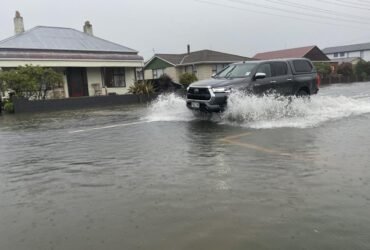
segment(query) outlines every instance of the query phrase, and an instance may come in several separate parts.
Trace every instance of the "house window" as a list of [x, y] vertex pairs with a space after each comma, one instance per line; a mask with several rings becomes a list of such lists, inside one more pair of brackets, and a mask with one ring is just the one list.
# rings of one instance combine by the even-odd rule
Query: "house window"
[[212, 74], [217, 74], [215, 73], [219, 72], [227, 66], [229, 64], [216, 64], [212, 65]]
[[197, 70], [195, 65], [187, 65], [189, 66], [185, 66], [185, 73], [188, 73], [196, 75], [197, 74]]
[[125, 68], [105, 68], [104, 71], [104, 78], [105, 86], [109, 88], [122, 87], [126, 87], [125, 74]]
[[144, 73], [143, 68], [136, 68], [136, 80], [140, 81], [143, 80], [144, 80]]
[[334, 53], [334, 57], [337, 58], [338, 57], [338, 53]]
[[340, 57], [344, 57], [345, 55], [344, 51], [343, 53], [342, 51], [340, 54]]
[[152, 69], [153, 75], [153, 79], [157, 79], [161, 77], [163, 74], [164, 76], [164, 69], [154, 69], [153, 71]]

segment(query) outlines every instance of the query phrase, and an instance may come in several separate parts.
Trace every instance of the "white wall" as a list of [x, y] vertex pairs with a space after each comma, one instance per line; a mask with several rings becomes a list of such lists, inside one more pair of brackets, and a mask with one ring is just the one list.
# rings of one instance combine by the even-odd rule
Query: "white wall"
[[212, 74], [212, 65], [206, 64], [202, 64], [204, 65], [197, 65], [197, 76], [198, 80], [203, 80], [211, 78]]
[[101, 68], [87, 68], [87, 74], [88, 90], [89, 96], [94, 96], [95, 94], [94, 87], [93, 89], [92, 84], [100, 84], [101, 89], [102, 87], [102, 83]]
[[370, 61], [370, 50], [368, 51], [364, 51], [364, 57], [361, 59], [364, 59], [366, 61]]
[[[341, 57], [340, 58], [340, 53], [338, 53], [338, 57], [334, 57], [334, 54], [326, 54], [329, 58], [330, 59], [336, 59], [352, 57], [361, 57], [361, 52], [359, 51], [356, 51], [352, 52], [345, 52], [345, 55]], [[366, 51], [363, 51], [363, 55], [362, 59], [366, 61], [370, 61], [370, 50]]]
[[346, 56], [344, 57], [361, 57], [361, 52], [359, 51], [355, 51], [357, 52], [350, 52], [346, 53]]
[[[169, 67], [164, 69], [164, 73], [170, 77], [173, 81], [178, 82], [179, 82], [179, 75], [181, 74], [179, 70], [177, 68], [173, 67]], [[151, 69], [147, 69], [149, 70], [145, 70], [144, 73], [145, 80], [152, 80], [153, 78], [153, 70]]]

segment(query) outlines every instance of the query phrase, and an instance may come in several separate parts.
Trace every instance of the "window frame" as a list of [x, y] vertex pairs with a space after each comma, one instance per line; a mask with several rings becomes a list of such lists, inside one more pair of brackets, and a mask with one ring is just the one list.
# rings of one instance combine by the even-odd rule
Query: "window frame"
[[[126, 68], [124, 67], [104, 67], [103, 70], [103, 76], [104, 86], [108, 88], [125, 88], [127, 87], [126, 76]], [[109, 83], [108, 78], [109, 73], [106, 72], [112, 71], [111, 75], [112, 81], [113, 82]], [[116, 82], [116, 77], [117, 77], [122, 80], [120, 81], [122, 82], [118, 83]]]
[[[165, 69], [161, 68], [157, 69], [153, 69], [152, 71], [153, 79], [158, 79], [163, 75], [165, 74]], [[159, 74], [160, 73], [162, 74]]]
[[[310, 74], [314, 71], [314, 67], [308, 60], [304, 60], [296, 59], [298, 60], [294, 60], [291, 62], [294, 72], [294, 73], [301, 74]], [[298, 62], [303, 62], [310, 66], [310, 71], [298, 71], [296, 66], [295, 63]]]
[[[256, 70], [256, 74], [258, 73], [265, 73], [266, 75], [265, 79], [267, 78], [271, 78], [272, 76], [271, 64], [269, 63], [263, 63], [259, 65], [258, 66]], [[270, 69], [269, 75], [264, 72], [261, 72], [260, 69], [262, 67], [266, 65], [268, 65]]]
[[[270, 62], [271, 77], [280, 77], [289, 75], [289, 68], [287, 62], [280, 62], [276, 61], [278, 62]], [[274, 69], [274, 64], [278, 64], [285, 65], [285, 74], [274, 75], [274, 73], [276, 73]]]

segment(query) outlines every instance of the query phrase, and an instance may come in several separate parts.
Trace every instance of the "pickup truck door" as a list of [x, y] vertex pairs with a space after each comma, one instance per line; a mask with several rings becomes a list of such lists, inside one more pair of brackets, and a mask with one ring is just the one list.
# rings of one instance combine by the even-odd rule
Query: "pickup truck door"
[[266, 77], [262, 79], [258, 79], [254, 80], [253, 87], [253, 92], [256, 94], [260, 94], [267, 93], [270, 91], [275, 89], [276, 87], [277, 82], [275, 78], [272, 77], [271, 72], [271, 64], [269, 63], [265, 63], [258, 66], [256, 73], [262, 73], [266, 74]]
[[291, 95], [294, 84], [294, 80], [293, 75], [286, 62], [272, 62], [271, 65], [271, 72], [273, 80], [275, 84], [275, 89], [278, 94], [283, 95]]

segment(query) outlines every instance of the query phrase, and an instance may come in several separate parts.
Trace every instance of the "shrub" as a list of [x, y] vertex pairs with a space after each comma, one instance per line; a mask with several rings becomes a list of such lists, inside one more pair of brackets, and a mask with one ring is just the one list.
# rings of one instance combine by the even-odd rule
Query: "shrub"
[[370, 75], [370, 62], [361, 61], [359, 62], [358, 62], [354, 70], [356, 75], [359, 77], [363, 78], [363, 80], [367, 79], [367, 76]]
[[132, 94], [139, 95], [148, 95], [148, 96], [154, 93], [154, 88], [151, 82], [147, 81], [143, 81], [141, 82], [135, 82], [134, 85], [130, 86], [128, 92]]
[[181, 75], [179, 81], [180, 79], [180, 83], [186, 86], [189, 85], [194, 82], [198, 80], [196, 76], [197, 75], [195, 75], [191, 73], [185, 73]]
[[321, 62], [315, 62], [314, 65], [318, 73], [324, 78], [330, 74], [331, 74], [332, 70], [329, 63]]
[[338, 66], [337, 73], [347, 77], [353, 75], [353, 65], [350, 63], [343, 63]]
[[164, 74], [160, 76], [158, 80], [158, 85], [160, 86], [158, 86], [160, 90], [169, 90], [167, 89], [171, 88], [172, 84], [173, 81], [172, 81], [171, 77], [167, 76], [169, 75]]
[[10, 113], [14, 113], [14, 106], [12, 102], [10, 100], [6, 100], [4, 104], [4, 108], [5, 112]]
[[31, 98], [41, 99], [45, 99], [48, 90], [51, 90], [55, 88], [60, 86], [63, 82], [63, 75], [54, 71], [53, 69], [49, 68], [44, 68], [37, 66], [26, 65], [26, 66], [0, 72], [0, 78], [1, 90], [10, 89], [14, 91], [17, 97]]

